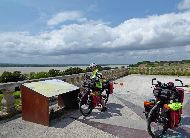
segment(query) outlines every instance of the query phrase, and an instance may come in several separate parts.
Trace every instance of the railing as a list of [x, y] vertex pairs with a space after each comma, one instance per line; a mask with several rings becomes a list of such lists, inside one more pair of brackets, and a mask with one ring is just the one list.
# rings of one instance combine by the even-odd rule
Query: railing
[[[14, 113], [16, 111], [15, 108], [15, 100], [13, 96], [13, 92], [14, 92], [16, 87], [19, 87], [24, 83], [39, 81], [46, 80], [54, 79], [58, 79], [63, 80], [67, 82], [75, 85], [80, 87], [82, 82], [84, 78], [84, 73], [80, 73], [80, 74], [67, 75], [63, 76], [53, 77], [40, 79], [30, 80], [23, 81], [17, 82], [4, 83], [0, 83], [0, 89], [3, 93], [3, 98], [0, 102], [2, 103], [2, 108], [1, 113]], [[128, 69], [126, 68], [117, 68], [119, 69], [105, 70], [101, 72], [104, 78], [108, 80], [112, 80], [128, 75]]]

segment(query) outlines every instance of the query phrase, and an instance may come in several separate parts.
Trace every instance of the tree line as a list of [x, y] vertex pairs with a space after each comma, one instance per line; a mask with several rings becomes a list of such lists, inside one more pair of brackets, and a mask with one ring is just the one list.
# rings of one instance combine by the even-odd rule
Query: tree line
[[[63, 71], [58, 70], [54, 69], [51, 69], [47, 72], [31, 72], [28, 74], [23, 74], [19, 71], [10, 72], [6, 71], [4, 71], [2, 75], [0, 77], [0, 83], [15, 82], [19, 81], [28, 80], [44, 78], [59, 76], [69, 75], [82, 73], [91, 72], [91, 70], [88, 66], [86, 69], [82, 69], [78, 67], [71, 67]], [[108, 70], [112, 68], [110, 67], [103, 67], [99, 65], [98, 67], [99, 71], [106, 70]]]
[[183, 60], [179, 61], [151, 61], [153, 62], [149, 61], [145, 61], [139, 62], [138, 63], [129, 65], [129, 67], [138, 67], [142, 66], [147, 67], [151, 67], [166, 66], [175, 66], [186, 65], [184, 64], [189, 65], [190, 65], [190, 60]]

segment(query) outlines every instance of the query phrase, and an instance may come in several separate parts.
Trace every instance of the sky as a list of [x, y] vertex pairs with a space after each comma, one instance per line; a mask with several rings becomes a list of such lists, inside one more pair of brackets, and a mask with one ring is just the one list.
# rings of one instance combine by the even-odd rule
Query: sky
[[39, 64], [89, 64], [94, 61], [98, 64], [129, 64], [147, 60], [151, 61], [170, 60], [185, 60], [190, 59], [190, 0], [110, 0], [1, 0], [0, 5], [0, 63]]

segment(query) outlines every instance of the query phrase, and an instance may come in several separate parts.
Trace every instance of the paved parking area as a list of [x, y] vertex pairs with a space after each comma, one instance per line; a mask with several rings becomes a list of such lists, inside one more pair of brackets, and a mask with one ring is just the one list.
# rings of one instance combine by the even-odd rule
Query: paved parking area
[[[115, 84], [114, 94], [110, 96], [108, 104], [108, 109], [105, 113], [101, 112], [97, 109], [94, 109], [92, 113], [87, 117], [83, 117], [78, 110], [72, 111], [65, 114], [60, 118], [53, 120], [50, 127], [47, 127], [29, 122], [23, 121], [21, 117], [19, 117], [9, 121], [4, 121], [0, 122], [0, 137], [4, 138], [9, 137], [45, 137], [67, 137], [71, 138], [80, 137], [101, 137], [99, 138], [107, 137], [112, 138], [110, 137], [132, 138], [145, 138], [149, 137], [149, 136], [146, 130], [146, 121], [143, 112], [143, 101], [153, 97], [152, 92], [151, 83], [151, 79], [155, 77], [161, 81], [167, 81], [174, 80], [178, 77], [162, 76], [152, 76], [134, 75], [130, 75], [115, 81], [119, 84]], [[181, 126], [173, 130], [169, 130], [167, 134], [169, 136], [180, 136], [185, 137], [190, 135], [190, 92], [186, 92], [185, 95], [183, 117]], [[179, 77], [182, 81], [186, 84], [190, 84], [190, 77]]]

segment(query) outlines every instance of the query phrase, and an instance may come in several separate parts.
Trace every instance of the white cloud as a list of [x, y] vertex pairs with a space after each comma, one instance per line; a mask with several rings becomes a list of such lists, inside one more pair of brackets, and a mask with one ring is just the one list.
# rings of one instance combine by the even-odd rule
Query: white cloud
[[138, 50], [132, 51], [127, 52], [130, 54], [128, 55], [135, 56], [144, 56], [159, 55], [170, 55], [175, 53], [176, 51], [172, 49], [156, 49], [152, 50], [140, 50], [136, 51]]
[[[29, 33], [23, 32], [25, 33], [19, 32], [12, 33], [10, 32], [0, 33], [0, 49], [1, 53], [7, 53], [12, 54], [19, 53], [32, 56], [39, 55], [57, 56], [62, 55], [76, 55], [89, 53], [108, 53], [119, 52], [124, 53], [127, 51], [140, 50], [144, 50], [145, 54], [155, 54], [161, 51], [155, 50], [154, 49], [178, 47], [184, 47], [190, 44], [190, 17], [190, 12], [184, 12], [182, 13], [173, 13], [161, 15], [156, 15], [144, 18], [136, 18], [128, 20], [115, 27], [111, 27], [107, 24], [103, 22], [99, 22], [87, 20], [87, 22], [80, 24], [73, 24], [65, 25], [60, 29], [43, 32], [37, 35], [32, 35]], [[53, 25], [61, 21], [60, 20], [56, 22], [52, 23]], [[150, 50], [153, 49], [153, 50], [148, 52], [145, 50]], [[171, 53], [174, 51], [170, 50], [169, 52]]]
[[190, 53], [190, 45], [189, 45], [185, 47], [185, 51]]
[[64, 22], [69, 20], [70, 21], [74, 21], [78, 20], [79, 21], [83, 21], [87, 19], [83, 18], [83, 16], [81, 12], [77, 11], [64, 11], [66, 12], [61, 12], [55, 15], [50, 19], [48, 20], [47, 25], [52, 25], [50, 26], [55, 25], [57, 25]]
[[178, 5], [178, 9], [181, 10], [183, 10], [190, 9], [190, 0], [182, 0]]
[[142, 50], [140, 51], [133, 51], [127, 52], [130, 54], [128, 55], [135, 56], [142, 56], [153, 55], [161, 53], [160, 52], [160, 50]]

